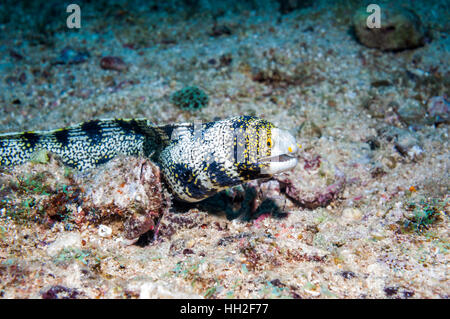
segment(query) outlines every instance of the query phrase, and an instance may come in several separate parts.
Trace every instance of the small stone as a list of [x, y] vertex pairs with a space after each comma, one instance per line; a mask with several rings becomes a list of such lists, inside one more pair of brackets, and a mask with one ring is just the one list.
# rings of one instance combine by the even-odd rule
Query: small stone
[[381, 28], [369, 28], [367, 25], [367, 20], [371, 12], [366, 12], [366, 7], [361, 8], [354, 14], [353, 21], [354, 28], [357, 39], [364, 45], [371, 48], [377, 48], [385, 51], [394, 50], [412, 49], [421, 46], [425, 43], [425, 30], [422, 25], [420, 18], [415, 12], [409, 9], [392, 4], [381, 5], [380, 20]]
[[417, 145], [413, 145], [408, 151], [407, 153], [409, 158], [412, 159], [419, 159], [424, 152], [424, 151], [421, 147]]
[[372, 117], [379, 118], [385, 118], [391, 115], [398, 107], [398, 103], [394, 101], [387, 100], [380, 96], [374, 96], [370, 97], [363, 101], [362, 107], [366, 109]]
[[276, 0], [279, 4], [279, 9], [280, 13], [285, 14], [286, 14], [293, 11], [311, 6], [314, 2], [310, 0]]
[[400, 106], [397, 112], [402, 121], [409, 125], [418, 124], [425, 124], [426, 120], [426, 113], [425, 109], [419, 101], [413, 100], [411, 100]]
[[356, 277], [355, 273], [354, 273], [351, 271], [342, 271], [341, 273], [340, 271], [340, 275], [344, 278], [347, 279], [351, 279], [355, 277]]
[[14, 50], [11, 49], [9, 52], [10, 56], [17, 60], [19, 60], [19, 61], [24, 59], [23, 55]]
[[402, 293], [405, 299], [406, 298], [410, 298], [414, 296], [415, 292], [410, 290], [404, 290]]
[[342, 213], [342, 218], [346, 221], [350, 222], [354, 221], [358, 221], [362, 219], [363, 214], [362, 213], [359, 209], [355, 208], [345, 208]]
[[305, 292], [315, 297], [316, 297], [320, 296], [321, 292], [319, 291], [312, 290], [306, 289], [304, 289]]
[[211, 36], [216, 37], [223, 35], [231, 35], [232, 31], [231, 30], [228, 26], [224, 25], [217, 25], [217, 24], [213, 26], [210, 34]]
[[194, 254], [194, 251], [191, 249], [187, 248], [183, 250], [183, 255], [187, 255]]
[[377, 81], [372, 81], [371, 84], [372, 87], [376, 87], [376, 88], [389, 86], [393, 85], [387, 80], [375, 80]]
[[394, 295], [397, 294], [398, 290], [398, 287], [386, 287], [383, 289], [387, 297], [388, 295], [389, 297]]
[[320, 138], [322, 135], [321, 129], [314, 122], [310, 120], [306, 120], [306, 121], [302, 123], [299, 129], [300, 133], [300, 136], [306, 138], [311, 138], [315, 137]]
[[390, 128], [390, 134], [392, 134], [394, 143], [394, 149], [398, 152], [403, 156], [412, 159], [417, 157], [424, 152], [423, 151], [421, 144], [418, 138], [415, 133], [408, 130], [397, 128]]
[[18, 82], [21, 84], [25, 84], [27, 79], [27, 77], [25, 73], [23, 72], [19, 75], [18, 80]]
[[225, 66], [229, 66], [232, 62], [233, 60], [232, 55], [231, 53], [227, 53], [220, 56], [220, 65], [221, 67]]
[[48, 246], [47, 251], [48, 255], [53, 257], [57, 255], [62, 249], [69, 248], [81, 248], [81, 236], [79, 233], [71, 232], [70, 233], [66, 233], [61, 236]]
[[112, 233], [112, 229], [109, 227], [105, 225], [99, 225], [98, 230], [98, 235], [102, 237], [107, 237], [111, 235]]
[[427, 110], [430, 117], [433, 122], [437, 124], [438, 123], [449, 123], [450, 121], [450, 102], [445, 98], [447, 97], [439, 96], [435, 96], [430, 99], [427, 104]]
[[89, 57], [90, 56], [88, 52], [84, 51], [78, 51], [68, 46], [69, 47], [66, 47], [61, 51], [59, 56], [56, 62], [58, 64], [78, 64], [86, 61]]
[[153, 282], [146, 282], [141, 285], [140, 290], [140, 294], [139, 299], [154, 299], [158, 298], [167, 299], [197, 299], [201, 298], [201, 296], [190, 290], [173, 289], [175, 288], [166, 284], [160, 284]]
[[101, 68], [105, 70], [115, 70], [121, 72], [126, 71], [128, 68], [127, 64], [119, 57], [111, 56], [106, 56], [101, 59], [100, 64]]
[[373, 136], [370, 136], [366, 141], [366, 142], [369, 146], [372, 151], [380, 148], [381, 145], [377, 138]]
[[76, 289], [69, 288], [61, 285], [56, 285], [49, 288], [49, 289], [42, 293], [42, 298], [45, 299], [74, 299], [81, 293]]

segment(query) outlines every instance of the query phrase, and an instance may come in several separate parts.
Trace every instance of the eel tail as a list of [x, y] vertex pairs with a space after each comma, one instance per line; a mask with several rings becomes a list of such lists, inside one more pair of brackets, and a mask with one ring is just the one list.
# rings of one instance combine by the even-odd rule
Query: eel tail
[[144, 155], [149, 157], [159, 153], [170, 141], [167, 129], [163, 126], [159, 127], [154, 125], [146, 119], [107, 119], [89, 121], [65, 128], [49, 131], [33, 131], [18, 133], [12, 133], [0, 134], [0, 166], [12, 166], [19, 165], [33, 158], [34, 154], [41, 150], [46, 150], [59, 156], [65, 165], [84, 171], [90, 169], [107, 162], [120, 154], [134, 156]]

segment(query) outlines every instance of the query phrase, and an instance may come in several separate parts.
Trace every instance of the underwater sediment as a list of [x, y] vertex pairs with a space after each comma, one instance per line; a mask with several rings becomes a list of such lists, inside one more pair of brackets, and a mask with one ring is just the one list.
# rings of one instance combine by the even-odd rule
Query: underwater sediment
[[390, 14], [385, 16], [382, 4], [380, 30], [365, 27], [367, 3], [360, 1], [235, 1], [226, 5], [213, 1], [173, 1], [117, 1], [113, 4], [80, 2], [81, 28], [66, 27], [67, 9], [55, 1], [29, 3], [5, 1], [0, 4], [0, 133], [51, 130], [97, 119], [118, 118], [146, 118], [158, 125], [177, 123], [204, 123], [241, 115], [257, 116], [291, 132], [301, 146], [296, 168], [268, 179], [259, 179], [221, 192], [198, 204], [177, 203], [166, 187], [158, 166], [146, 157], [119, 157], [94, 170], [83, 173], [65, 166], [55, 154], [42, 152], [21, 166], [0, 169], [0, 298], [449, 298], [448, 277], [449, 237], [449, 35], [448, 4], [444, 1], [421, 1], [386, 7]]

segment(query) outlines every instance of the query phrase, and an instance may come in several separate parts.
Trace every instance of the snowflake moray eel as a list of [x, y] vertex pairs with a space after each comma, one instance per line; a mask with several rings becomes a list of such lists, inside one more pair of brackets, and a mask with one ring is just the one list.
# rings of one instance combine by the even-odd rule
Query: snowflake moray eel
[[120, 154], [132, 156], [144, 156], [149, 158], [160, 166], [163, 176], [176, 198], [189, 202], [198, 202], [226, 188], [240, 184], [250, 180], [269, 177], [275, 174], [294, 168], [297, 163], [296, 153], [299, 149], [294, 137], [287, 131], [276, 127], [268, 121], [250, 116], [240, 116], [206, 123], [185, 123], [156, 126], [146, 119], [116, 119], [94, 120], [66, 128], [49, 131], [36, 131], [0, 134], [0, 166], [12, 166], [21, 164], [31, 159], [36, 152], [43, 149], [58, 155], [65, 165], [84, 171], [105, 163]]

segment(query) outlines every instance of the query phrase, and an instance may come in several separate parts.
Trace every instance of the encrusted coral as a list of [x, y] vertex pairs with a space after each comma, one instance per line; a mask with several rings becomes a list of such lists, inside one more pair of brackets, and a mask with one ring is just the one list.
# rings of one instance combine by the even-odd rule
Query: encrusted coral
[[103, 218], [109, 215], [117, 214], [125, 219], [123, 223], [123, 236], [131, 242], [137, 240], [139, 236], [150, 230], [156, 231], [160, 219], [166, 210], [168, 199], [162, 188], [159, 168], [148, 160], [132, 157], [126, 157], [124, 158], [118, 158], [113, 160], [94, 172], [89, 178], [80, 180], [86, 190], [86, 194], [84, 200], [84, 204], [78, 216], [81, 220], [88, 220], [93, 218], [89, 216], [94, 211], [97, 218]]
[[[160, 219], [167, 210], [169, 201], [168, 194], [163, 190], [161, 181], [159, 168], [149, 160], [135, 157], [118, 157], [100, 168], [84, 174], [66, 173], [66, 168], [50, 154], [49, 162], [45, 164], [35, 163], [28, 163], [21, 166], [21, 170], [17, 169], [5, 172], [0, 180], [0, 194], [3, 198], [0, 202], [0, 217], [10, 218], [19, 223], [25, 223], [32, 221], [51, 226], [56, 222], [63, 222], [65, 230], [72, 230], [88, 223], [93, 224], [105, 223], [113, 226], [115, 235], [121, 233], [127, 243], [133, 243], [143, 234], [151, 230], [157, 232]], [[119, 221], [118, 225], [114, 223], [115, 219]]]

